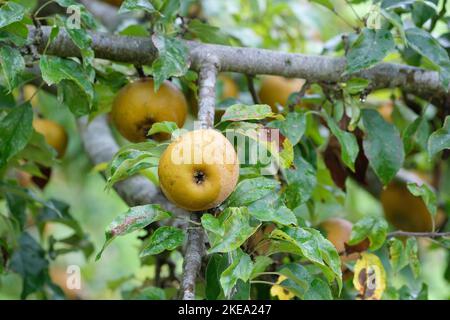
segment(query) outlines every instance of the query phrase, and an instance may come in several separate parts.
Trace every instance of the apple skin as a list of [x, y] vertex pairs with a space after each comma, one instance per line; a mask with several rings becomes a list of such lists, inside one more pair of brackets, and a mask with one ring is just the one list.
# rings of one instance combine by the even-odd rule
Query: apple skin
[[170, 138], [170, 135], [162, 133], [156, 134], [151, 137], [147, 136], [148, 131], [154, 123], [158, 122], [167, 121], [175, 122], [180, 129], [183, 126], [186, 119], [187, 111], [187, 102], [182, 92], [174, 85], [170, 82], [166, 81], [162, 84], [157, 92], [154, 91], [154, 81], [149, 77], [144, 79], [140, 79], [127, 85], [121, 89], [114, 100], [111, 112], [112, 120], [121, 135], [132, 142], [141, 142], [149, 138], [161, 141]]
[[338, 253], [341, 253], [345, 251], [345, 245], [350, 239], [353, 224], [347, 220], [340, 218], [330, 218], [323, 221], [319, 226], [319, 228], [326, 232], [326, 238], [334, 245]]
[[231, 143], [218, 131], [211, 129], [201, 129], [186, 133], [170, 144], [161, 156], [158, 168], [158, 173], [161, 189], [168, 199], [181, 208], [191, 211], [202, 211], [216, 207], [224, 201], [233, 191], [238, 181], [239, 175], [239, 164], [237, 155]]
[[33, 126], [36, 131], [44, 136], [47, 143], [55, 149], [57, 152], [58, 159], [59, 158], [63, 157], [67, 148], [68, 140], [67, 134], [64, 128], [59, 124], [51, 120], [47, 119], [39, 118], [35, 118], [33, 121]]
[[286, 106], [289, 97], [292, 93], [300, 91], [300, 90], [305, 83], [305, 79], [292, 79], [286, 78], [279, 76], [265, 76], [262, 80], [261, 86], [259, 92], [259, 96], [262, 103], [271, 106], [273, 112], [277, 113], [280, 112], [279, 105]]

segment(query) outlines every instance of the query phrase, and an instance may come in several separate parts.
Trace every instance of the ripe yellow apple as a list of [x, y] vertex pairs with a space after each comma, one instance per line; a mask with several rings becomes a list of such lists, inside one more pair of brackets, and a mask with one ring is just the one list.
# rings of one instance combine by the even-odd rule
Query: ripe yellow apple
[[148, 131], [155, 122], [170, 121], [175, 122], [180, 129], [184, 124], [187, 112], [187, 103], [183, 94], [177, 87], [167, 80], [162, 84], [157, 92], [154, 91], [154, 80], [149, 78], [146, 79], [141, 79], [127, 85], [119, 91], [113, 103], [111, 114], [114, 123], [120, 133], [127, 139], [132, 142], [139, 142], [144, 141], [148, 138], [152, 138], [159, 141], [167, 139], [171, 136], [167, 134], [156, 134], [151, 137], [147, 136]]
[[72, 300], [77, 300], [79, 299], [79, 295], [81, 292], [81, 290], [75, 289], [70, 289], [67, 285], [68, 276], [69, 276], [64, 269], [65, 268], [52, 266], [49, 270], [49, 273], [52, 281], [61, 288], [65, 295], [67, 299]]
[[323, 221], [318, 227], [325, 232], [327, 238], [335, 247], [339, 254], [345, 251], [345, 245], [350, 239], [353, 224], [347, 220], [340, 218], [330, 218]]
[[394, 108], [393, 102], [391, 101], [386, 101], [379, 106], [378, 110], [379, 112], [386, 122], [392, 123], [393, 122], [392, 115]]
[[262, 81], [259, 93], [261, 103], [271, 106], [273, 112], [279, 112], [279, 106], [284, 106], [287, 104], [289, 96], [293, 93], [299, 91], [305, 83], [305, 79], [291, 79], [278, 76], [265, 76]]
[[35, 118], [33, 121], [33, 126], [36, 131], [44, 136], [47, 143], [54, 148], [57, 152], [59, 158], [63, 157], [67, 147], [68, 139], [65, 129], [57, 123], [51, 120], [39, 118]]
[[202, 129], [188, 132], [171, 143], [161, 156], [158, 168], [158, 173], [161, 189], [169, 200], [184, 209], [191, 211], [203, 211], [217, 206], [229, 196], [236, 186], [239, 175], [239, 165], [237, 155], [231, 143], [218, 131], [211, 129]]
[[351, 261], [357, 260], [360, 255], [359, 250], [364, 251], [365, 249], [365, 243], [367, 239], [360, 243], [361, 248], [358, 247], [356, 252], [346, 253], [346, 244], [350, 240], [353, 224], [347, 220], [340, 218], [330, 218], [325, 220], [319, 225], [319, 229], [323, 231], [326, 237], [335, 247], [340, 256], [341, 264], [341, 269], [343, 273], [343, 279], [345, 280], [349, 278], [352, 273], [345, 264]]
[[[421, 197], [417, 197], [410, 193], [405, 182], [393, 181], [382, 191], [380, 198], [383, 207], [386, 220], [395, 227], [400, 230], [410, 232], [428, 232], [432, 230], [433, 226], [432, 218], [430, 213]], [[438, 209], [435, 219], [435, 227], [438, 228], [446, 221], [446, 215], [442, 209]]]
[[30, 101], [32, 107], [36, 108], [39, 104], [39, 99], [37, 94], [38, 88], [35, 86], [31, 84], [28, 84], [23, 87], [23, 93], [25, 102], [26, 101]]

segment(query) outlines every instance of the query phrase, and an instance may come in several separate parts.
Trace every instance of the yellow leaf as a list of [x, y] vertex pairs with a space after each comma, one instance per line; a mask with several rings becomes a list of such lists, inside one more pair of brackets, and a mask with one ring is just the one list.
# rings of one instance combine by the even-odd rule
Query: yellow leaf
[[92, 169], [94, 172], [98, 172], [105, 171], [107, 169], [108, 165], [108, 163], [107, 162], [103, 162], [98, 164]]
[[288, 290], [284, 288], [280, 285], [279, 284], [283, 281], [287, 279], [285, 276], [282, 275], [278, 277], [277, 284], [276, 284], [271, 287], [270, 294], [273, 296], [277, 296], [279, 300], [290, 300], [294, 298], [296, 296]]
[[353, 283], [355, 288], [359, 293], [357, 298], [364, 300], [380, 300], [386, 287], [386, 272], [380, 260], [376, 255], [369, 253], [362, 253], [360, 259], [355, 263]]

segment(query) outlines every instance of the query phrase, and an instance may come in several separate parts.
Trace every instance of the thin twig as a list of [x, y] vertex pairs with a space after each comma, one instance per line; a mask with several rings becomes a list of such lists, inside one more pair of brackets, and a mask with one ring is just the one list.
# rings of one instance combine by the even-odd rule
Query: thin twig
[[298, 105], [303, 97], [304, 97], [306, 92], [310, 85], [310, 84], [307, 79], [300, 89], [295, 97], [294, 101], [293, 101], [288, 105], [288, 109], [289, 111], [293, 111], [296, 105]]
[[254, 82], [254, 76], [252, 75], [247, 74], [246, 76], [248, 88], [253, 100], [254, 104], [259, 104], [261, 103], [258, 95], [255, 89]]
[[432, 32], [434, 29], [438, 21], [444, 17], [446, 13], [446, 10], [447, 0], [444, 0], [443, 3], [442, 7], [439, 13], [432, 18], [430, 25], [428, 29], [428, 32]]

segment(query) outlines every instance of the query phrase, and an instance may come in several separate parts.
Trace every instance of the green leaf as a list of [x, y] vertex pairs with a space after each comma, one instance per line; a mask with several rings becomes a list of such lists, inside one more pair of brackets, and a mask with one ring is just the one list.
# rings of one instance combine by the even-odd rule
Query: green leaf
[[424, 202], [428, 210], [434, 218], [435, 214], [436, 216], [437, 208], [437, 197], [435, 191], [429, 186], [425, 183], [419, 186], [419, 185], [413, 182], [407, 183], [407, 185], [408, 190], [415, 196], [418, 197], [420, 196]]
[[58, 94], [69, 108], [72, 113], [77, 117], [89, 114], [91, 107], [91, 102], [90, 98], [83, 89], [78, 86], [74, 81], [68, 80], [61, 80], [58, 86]]
[[30, 103], [25, 103], [12, 109], [0, 122], [0, 169], [4, 166], [9, 159], [23, 149], [27, 144], [33, 132], [32, 126], [33, 112]]
[[347, 92], [352, 95], [360, 93], [366, 89], [369, 86], [370, 82], [369, 80], [361, 78], [351, 78], [346, 82], [344, 87]]
[[285, 120], [276, 120], [269, 123], [268, 127], [272, 128], [276, 128], [280, 129], [281, 134], [288, 138], [292, 145], [296, 145], [301, 139], [305, 132], [306, 128], [306, 117], [304, 113], [291, 112], [286, 115]]
[[347, 55], [347, 62], [346, 73], [353, 73], [370, 67], [383, 60], [386, 55], [395, 48], [395, 44], [391, 32], [385, 29], [378, 29], [376, 30], [364, 28], [359, 36], [350, 49]]
[[50, 168], [54, 164], [57, 154], [56, 150], [47, 143], [44, 136], [34, 130], [29, 141], [25, 148], [18, 152], [15, 158], [20, 159], [26, 159], [30, 162], [34, 162]]
[[237, 186], [234, 191], [227, 200], [226, 205], [228, 207], [234, 207], [247, 206], [256, 201], [262, 198], [268, 194], [272, 192], [279, 186], [279, 182], [273, 179], [262, 177], [251, 179], [246, 179], [240, 182]]
[[128, 144], [119, 150], [110, 162], [106, 171], [107, 175], [107, 183], [106, 188], [110, 188], [114, 184], [135, 174], [144, 169], [158, 166], [160, 156], [163, 148], [153, 141], [147, 141], [142, 143]]
[[[79, 64], [72, 60], [60, 58], [60, 57], [42, 55], [40, 61], [40, 67], [43, 79], [48, 85], [59, 84], [63, 80], [68, 80], [73, 81], [86, 96], [90, 106], [94, 97], [94, 90], [92, 84], [82, 68]], [[72, 87], [70, 92], [73, 93]], [[73, 94], [69, 96], [73, 98]]]
[[135, 10], [143, 10], [151, 14], [157, 12], [153, 5], [151, 4], [149, 0], [124, 0], [118, 12], [118, 14], [129, 12]]
[[428, 139], [429, 131], [429, 127], [426, 120], [423, 116], [419, 116], [411, 123], [407, 126], [403, 132], [402, 136], [402, 140], [404, 145], [405, 153], [406, 155], [410, 153], [416, 145], [426, 149], [426, 144]]
[[153, 124], [147, 135], [150, 136], [157, 133], [167, 133], [171, 134], [176, 130], [179, 128], [175, 122], [165, 121], [161, 121], [163, 122], [158, 122]]
[[363, 142], [363, 146], [365, 154], [369, 160], [370, 165], [382, 182], [385, 185], [391, 181], [403, 164], [404, 158], [404, 151], [403, 144], [398, 131], [392, 124], [386, 122], [377, 111], [369, 109], [362, 109], [362, 118], [366, 132], [366, 136]]
[[427, 1], [421, 2], [417, 1], [413, 3], [411, 12], [414, 23], [419, 28], [423, 26], [425, 22], [426, 22], [432, 17], [437, 14], [435, 7], [433, 3], [434, 8], [426, 4], [431, 2], [432, 0], [431, 1]]
[[376, 250], [382, 246], [385, 240], [387, 235], [388, 225], [384, 219], [376, 217], [367, 217], [360, 220], [355, 224], [353, 226], [351, 234], [351, 238], [348, 243], [351, 245], [355, 245], [368, 238], [370, 242], [370, 250]]
[[450, 116], [446, 116], [443, 127], [439, 129], [430, 135], [428, 142], [428, 151], [430, 158], [435, 156], [439, 152], [445, 149], [450, 149]]
[[405, 267], [408, 265], [408, 257], [407, 255], [402, 241], [396, 238], [394, 238], [389, 240], [389, 255], [391, 266], [393, 270], [394, 273], [398, 273], [400, 271]]
[[409, 238], [408, 237], [405, 247], [405, 253], [406, 255], [409, 259], [409, 264], [415, 278], [417, 279], [420, 275], [421, 270], [421, 266], [420, 261], [418, 257], [418, 246], [417, 239], [413, 237]]
[[[26, 211], [27, 203], [25, 199], [19, 196], [12, 193], [5, 193], [4, 197], [8, 206], [10, 217], [16, 222], [19, 227], [19, 231], [23, 231], [24, 227], [26, 224], [27, 216]], [[0, 232], [0, 235], [2, 235], [2, 232]]]
[[8, 46], [0, 46], [0, 63], [2, 67], [3, 74], [5, 78], [7, 86], [10, 92], [20, 84], [20, 77], [21, 73], [25, 70], [25, 62], [19, 50]]
[[339, 256], [335, 248], [328, 240], [323, 237], [319, 231], [311, 228], [289, 227], [284, 227], [281, 229], [277, 229], [272, 232], [270, 236], [271, 238], [287, 242], [296, 246], [299, 250], [302, 256], [316, 265], [323, 271], [329, 282], [337, 279], [340, 288], [342, 284], [341, 276], [340, 261]]
[[128, 212], [117, 217], [106, 229], [105, 234], [106, 239], [102, 249], [97, 255], [96, 260], [100, 259], [101, 255], [107, 246], [118, 236], [125, 235], [145, 227], [154, 222], [171, 217], [171, 213], [162, 209], [159, 205], [150, 204], [150, 205], [137, 206], [130, 208]]
[[89, 241], [88, 236], [75, 218], [69, 213], [69, 205], [63, 202], [56, 200], [50, 200], [47, 206], [41, 209], [36, 219], [37, 224], [42, 235], [43, 231], [44, 232], [46, 224], [49, 222], [62, 224], [73, 231], [73, 233], [63, 238], [56, 239], [50, 236], [48, 254], [53, 260], [60, 255], [72, 252], [81, 251], [87, 260], [94, 251], [93, 244]]
[[236, 105], [229, 106], [226, 110], [224, 114], [221, 119], [221, 122], [230, 121], [235, 121], [256, 120], [260, 120], [264, 119], [268, 117], [272, 117], [275, 115], [272, 111], [271, 107], [267, 105], [254, 105], [234, 104]]
[[[208, 230], [208, 225], [204, 221], [204, 214], [202, 217], [202, 224], [208, 232], [207, 232], [211, 247], [208, 251], [208, 254], [219, 252], [230, 252], [240, 247], [259, 227], [261, 223], [253, 222], [247, 208], [244, 207], [240, 208], [228, 208], [217, 218], [209, 217], [209, 222], [213, 219], [218, 219], [220, 224], [220, 229], [218, 230]], [[217, 226], [219, 224], [215, 223], [213, 225]], [[218, 233], [213, 232], [218, 231]]]
[[333, 298], [330, 287], [325, 281], [319, 278], [314, 278], [310, 284], [310, 285], [309, 289], [304, 296], [304, 300], [333, 300]]
[[167, 299], [165, 290], [154, 286], [153, 286], [149, 286], [142, 289], [138, 288], [134, 288], [133, 290], [123, 292], [123, 298], [127, 300], [165, 300]]
[[248, 209], [251, 215], [255, 218], [261, 221], [266, 222], [268, 221], [277, 223], [283, 225], [296, 225], [297, 221], [296, 217], [293, 212], [284, 205], [280, 205], [278, 195], [274, 193], [269, 193], [264, 197], [248, 205]]
[[8, 92], [8, 91], [4, 86], [0, 85], [0, 111], [7, 110], [14, 107], [16, 104], [14, 96], [11, 92]]
[[19, 245], [12, 255], [10, 263], [10, 268], [21, 276], [23, 280], [23, 285], [21, 295], [21, 299], [25, 299], [30, 294], [41, 290], [48, 278], [48, 262], [45, 257], [46, 253], [36, 241], [36, 240], [27, 233], [25, 232], [21, 234], [19, 241]]
[[228, 260], [227, 255], [213, 254], [210, 258], [206, 268], [205, 281], [206, 279], [205, 289], [205, 293], [206, 299], [210, 300], [214, 300], [219, 299], [222, 292], [220, 281], [220, 276], [225, 269], [227, 268], [228, 264]]
[[154, 232], [152, 234], [149, 240], [140, 254], [141, 258], [149, 255], [153, 255], [158, 254], [166, 250], [171, 251], [178, 247], [182, 245], [185, 239], [185, 235], [184, 231], [178, 228], [170, 226], [164, 226], [159, 228]]
[[426, 31], [422, 29], [416, 28], [410, 28], [405, 31], [405, 33], [408, 45], [415, 51], [428, 59], [432, 65], [436, 67], [439, 71], [442, 85], [446, 88], [448, 87], [450, 80], [450, 60], [448, 55], [446, 51], [433, 36]]
[[402, 19], [401, 18], [395, 11], [382, 9], [380, 12], [382, 16], [394, 26], [398, 31], [404, 43], [406, 43], [406, 37]]
[[288, 290], [292, 293], [296, 295], [299, 299], [303, 299], [306, 293], [310, 287], [310, 283], [313, 277], [305, 267], [299, 264], [295, 263], [288, 263], [281, 268], [278, 272], [282, 275], [288, 279], [283, 280], [279, 285], [284, 289]]
[[[80, 50], [83, 59], [82, 60], [85, 67], [92, 67], [93, 62], [94, 58], [94, 51], [91, 46], [92, 42], [92, 38], [86, 30], [82, 28], [74, 28], [67, 25], [67, 21], [66, 19], [65, 28], [69, 36], [73, 42]], [[91, 76], [95, 76], [94, 72]], [[91, 69], [92, 73], [95, 70]]]
[[201, 21], [197, 19], [192, 19], [194, 20], [189, 21], [187, 28], [189, 33], [203, 42], [216, 44], [229, 45], [230, 43], [228, 35], [223, 32], [220, 28], [210, 25]]
[[157, 91], [162, 83], [170, 77], [180, 77], [186, 74], [189, 68], [188, 57], [188, 50], [184, 43], [180, 39], [163, 35], [154, 34], [152, 37], [152, 41], [158, 51], [158, 58], [153, 62], [152, 67], [154, 82], [154, 90]]
[[333, 3], [332, 4], [331, 0], [310, 0], [310, 2], [316, 3], [323, 6], [328, 9], [334, 12], [335, 11]]
[[162, 16], [161, 19], [163, 23], [168, 24], [172, 24], [174, 20], [177, 16], [177, 14], [180, 10], [181, 0], [167, 0], [163, 2], [163, 3], [159, 8], [159, 10]]
[[287, 207], [292, 210], [305, 203], [311, 198], [313, 190], [317, 184], [316, 170], [301, 154], [299, 149], [296, 148], [294, 162], [295, 168], [285, 170], [285, 174], [287, 181], [287, 186], [283, 192], [283, 196], [286, 202]]
[[340, 129], [334, 119], [329, 116], [325, 113], [323, 114], [327, 122], [328, 126], [333, 134], [338, 140], [341, 146], [341, 157], [345, 165], [355, 172], [354, 164], [359, 152], [359, 146], [357, 142], [356, 137], [351, 133]]
[[0, 42], [4, 42], [8, 44], [13, 44], [17, 47], [21, 47], [26, 45], [28, 36], [28, 31], [29, 31], [27, 27], [24, 23], [20, 22], [15, 22], [0, 30]]
[[23, 18], [26, 11], [26, 8], [19, 4], [15, 2], [9, 1], [0, 8], [0, 28], [3, 28], [15, 22], [21, 21]]
[[249, 255], [245, 253], [239, 248], [235, 253], [229, 253], [232, 261], [228, 268], [224, 270], [220, 277], [220, 282], [225, 295], [227, 297], [230, 295], [231, 291], [236, 284], [239, 279], [245, 282], [249, 280], [252, 273], [253, 267], [253, 263]]
[[267, 256], [257, 256], [255, 259], [254, 265], [253, 267], [252, 274], [250, 278], [253, 279], [260, 275], [259, 274], [259, 273], [264, 272], [267, 268], [269, 266], [275, 262], [269, 257]]

